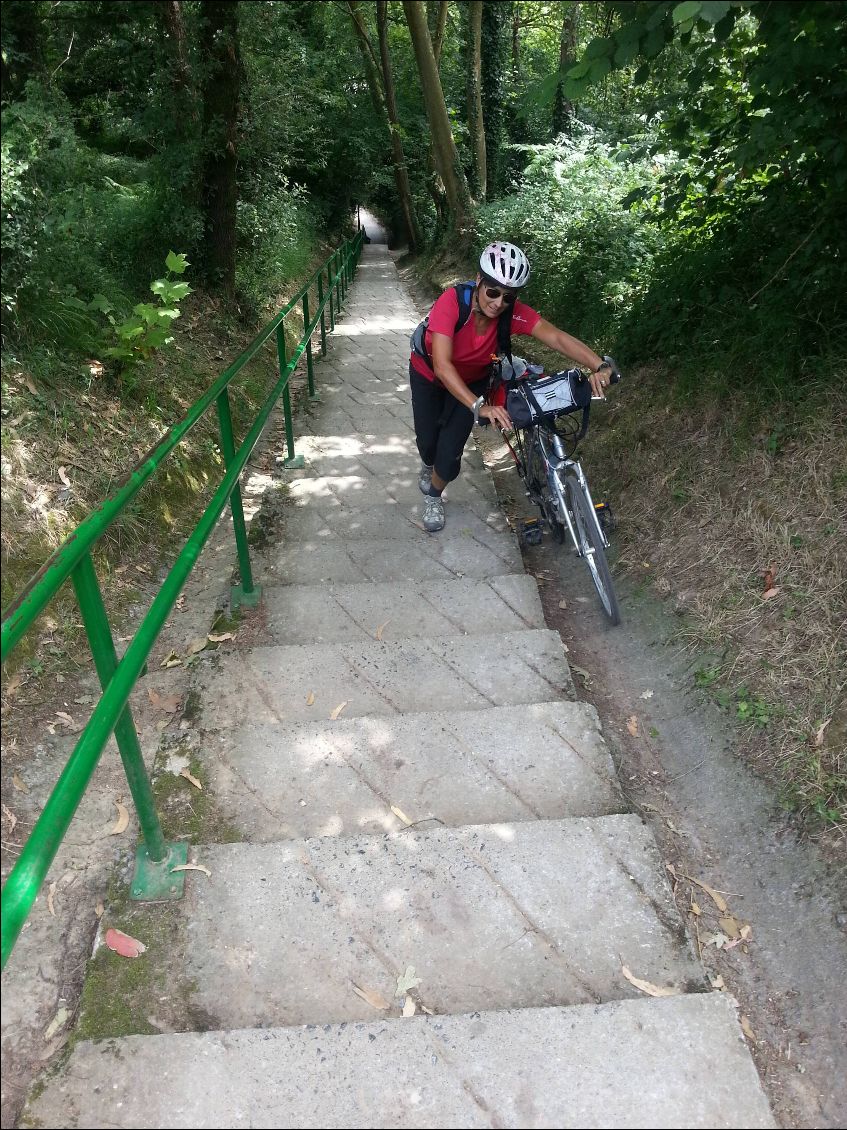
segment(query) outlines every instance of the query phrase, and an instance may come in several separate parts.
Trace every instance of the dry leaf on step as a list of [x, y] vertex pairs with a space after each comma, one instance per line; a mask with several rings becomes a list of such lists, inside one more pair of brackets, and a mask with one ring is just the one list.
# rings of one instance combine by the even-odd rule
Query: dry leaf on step
[[632, 737], [638, 736], [639, 730], [637, 715], [632, 715], [627, 721], [626, 726], [629, 733]]
[[756, 1039], [749, 1021], [746, 1016], [742, 1015], [740, 1018], [741, 1027], [744, 1034], [751, 1042], [755, 1043]]
[[315, 696], [313, 691], [310, 691], [306, 700], [306, 705], [309, 706], [313, 705], [315, 701]]
[[182, 777], [189, 781], [194, 787], [201, 791], [202, 791], [202, 784], [190, 771], [187, 767], [181, 770], [180, 775]]
[[639, 978], [633, 975], [626, 965], [622, 965], [622, 972], [626, 979], [637, 988], [646, 994], [655, 997], [666, 997], [679, 995], [679, 990], [672, 988], [666, 988], [655, 985], [648, 981]]
[[196, 654], [206, 648], [208, 641], [207, 637], [198, 637], [189, 643], [186, 649], [186, 655], [191, 655]]
[[738, 924], [734, 917], [730, 916], [726, 916], [719, 919], [719, 924], [725, 933], [732, 939], [740, 938], [740, 932]]
[[95, 916], [99, 919], [101, 918], [105, 911], [104, 903], [98, 902], [94, 910]]
[[66, 487], [71, 488], [71, 482], [68, 477], [66, 469], [63, 465], [58, 468], [58, 476], [64, 485]]
[[652, 698], [655, 693], [651, 690], [643, 691], [639, 697], [646, 700]]
[[341, 713], [344, 709], [348, 703], [348, 700], [345, 700], [335, 707], [330, 716], [331, 720], [337, 720]]
[[2, 808], [3, 814], [9, 822], [10, 826], [9, 830], [9, 834], [13, 833], [18, 820], [17, 816], [3, 803]]
[[14, 788], [25, 793], [29, 793], [29, 789], [18, 773], [13, 773], [12, 781]]
[[47, 899], [47, 905], [49, 913], [55, 918], [56, 914], [53, 900], [55, 895], [57, 886], [56, 882], [52, 882], [49, 888]]
[[171, 873], [183, 872], [189, 870], [196, 871], [200, 871], [211, 877], [211, 871], [203, 865], [196, 863], [188, 863], [175, 866], [170, 869]]
[[690, 906], [690, 912], [694, 915], [699, 917], [702, 913], [701, 909], [696, 901], [692, 899]]
[[715, 890], [706, 884], [684, 873], [683, 877], [701, 888], [711, 897], [720, 912], [726, 914], [729, 908], [724, 898]]
[[166, 668], [171, 668], [182, 664], [182, 659], [175, 651], [171, 651], [160, 664], [161, 667]]
[[351, 981], [351, 985], [354, 992], [373, 1008], [380, 1011], [387, 1011], [390, 1007], [389, 1002], [386, 1001], [379, 992], [375, 990], [363, 989], [355, 983]]
[[390, 623], [390, 619], [378, 626], [375, 635], [377, 640], [381, 641], [383, 637], [383, 632], [386, 626]]
[[63, 1006], [58, 1009], [56, 1014], [48, 1026], [44, 1034], [44, 1038], [45, 1042], [51, 1040], [62, 1027], [66, 1024], [69, 1019], [71, 1014], [68, 1008]]
[[559, 608], [563, 610], [567, 608], [567, 601], [563, 599], [564, 600], [560, 600], [559, 604]]
[[409, 990], [415, 987], [421, 983], [421, 979], [415, 975], [415, 968], [412, 966], [408, 966], [403, 974], [398, 977], [397, 982], [397, 987], [395, 993], [395, 997], [401, 997], [407, 994]]
[[225, 632], [221, 634], [214, 634], [210, 633], [207, 638], [210, 642], [217, 643], [223, 642], [228, 640], [232, 640], [235, 638], [233, 633], [229, 632]]
[[407, 826], [411, 826], [413, 822], [406, 816], [404, 812], [394, 805], [391, 805], [391, 810], [397, 818]]
[[110, 831], [110, 835], [118, 835], [123, 833], [128, 826], [129, 820], [129, 814], [127, 809], [123, 804], [119, 798], [114, 801], [118, 811], [117, 821], [114, 826]]
[[405, 1017], [410, 1017], [414, 1015], [416, 1010], [416, 1005], [414, 999], [407, 995], [402, 1010], [402, 1015]]
[[146, 951], [146, 946], [138, 940], [114, 928], [109, 928], [106, 933], [105, 938], [106, 946], [121, 956], [129, 958], [136, 958]]

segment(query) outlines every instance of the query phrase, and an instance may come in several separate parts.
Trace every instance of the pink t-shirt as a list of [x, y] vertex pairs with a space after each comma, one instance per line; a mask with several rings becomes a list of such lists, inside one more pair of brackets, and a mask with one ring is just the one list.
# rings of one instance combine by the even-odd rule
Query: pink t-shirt
[[[451, 286], [436, 301], [431, 311], [425, 338], [427, 352], [432, 356], [432, 332], [453, 338], [452, 362], [462, 379], [469, 384], [482, 379], [488, 375], [493, 355], [497, 355], [497, 322], [492, 320], [482, 335], [477, 334], [473, 312], [457, 333], [453, 333], [459, 314], [459, 301], [455, 289]], [[535, 310], [518, 300], [515, 304], [511, 317], [511, 332], [513, 336], [531, 333], [541, 317]], [[411, 357], [412, 367], [430, 382], [436, 379], [434, 373], [423, 358], [412, 352]]]

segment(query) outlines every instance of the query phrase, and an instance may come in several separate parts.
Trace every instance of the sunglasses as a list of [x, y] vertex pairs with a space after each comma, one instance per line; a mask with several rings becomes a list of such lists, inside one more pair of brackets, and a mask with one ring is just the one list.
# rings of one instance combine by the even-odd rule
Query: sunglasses
[[516, 301], [518, 296], [517, 292], [504, 290], [498, 287], [490, 285], [484, 282], [482, 284], [487, 296], [493, 301], [501, 297], [506, 305], [513, 305]]

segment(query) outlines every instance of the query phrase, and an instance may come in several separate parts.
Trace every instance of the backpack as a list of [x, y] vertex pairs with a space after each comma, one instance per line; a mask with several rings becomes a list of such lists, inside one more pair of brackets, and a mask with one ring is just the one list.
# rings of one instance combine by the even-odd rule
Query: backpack
[[[454, 336], [467, 323], [472, 311], [472, 296], [475, 285], [474, 281], [456, 284], [453, 288], [457, 296], [459, 311], [454, 330]], [[429, 314], [417, 326], [410, 338], [410, 345], [413, 353], [422, 358], [431, 369], [432, 363], [426, 347], [425, 336], [429, 323]], [[511, 359], [511, 316], [507, 318], [499, 318], [497, 326], [497, 339], [498, 351]]]

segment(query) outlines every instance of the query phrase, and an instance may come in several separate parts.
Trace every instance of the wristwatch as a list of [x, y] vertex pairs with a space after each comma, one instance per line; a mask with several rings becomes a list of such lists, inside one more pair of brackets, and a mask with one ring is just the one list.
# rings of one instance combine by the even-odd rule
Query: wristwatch
[[480, 408], [484, 405], [485, 401], [484, 395], [480, 395], [471, 407], [474, 417], [474, 421], [475, 425], [480, 426], [479, 412]]

